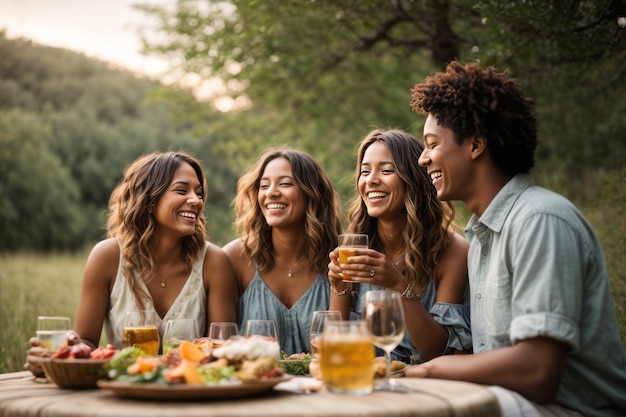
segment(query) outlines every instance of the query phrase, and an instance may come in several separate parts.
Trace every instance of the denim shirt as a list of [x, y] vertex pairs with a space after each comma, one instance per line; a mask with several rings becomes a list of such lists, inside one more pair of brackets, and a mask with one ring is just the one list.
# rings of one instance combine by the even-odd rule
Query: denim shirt
[[564, 343], [569, 347], [558, 394], [555, 402], [590, 416], [626, 415], [626, 360], [618, 329], [603, 252], [600, 244], [592, 229], [579, 211], [565, 198], [548, 190], [531, 185], [527, 175], [519, 174], [508, 182], [497, 195], [480, 218], [472, 215], [465, 232], [470, 245], [468, 264], [471, 293], [471, 319], [474, 353], [515, 345], [519, 341], [540, 336], [549, 337]]

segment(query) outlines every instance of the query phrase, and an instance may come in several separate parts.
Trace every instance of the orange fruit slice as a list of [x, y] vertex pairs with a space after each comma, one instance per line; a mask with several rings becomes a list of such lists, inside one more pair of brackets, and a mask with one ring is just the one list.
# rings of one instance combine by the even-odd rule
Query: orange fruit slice
[[202, 346], [189, 341], [183, 341], [179, 347], [180, 354], [182, 359], [185, 359], [192, 362], [200, 362], [208, 356], [204, 352]]

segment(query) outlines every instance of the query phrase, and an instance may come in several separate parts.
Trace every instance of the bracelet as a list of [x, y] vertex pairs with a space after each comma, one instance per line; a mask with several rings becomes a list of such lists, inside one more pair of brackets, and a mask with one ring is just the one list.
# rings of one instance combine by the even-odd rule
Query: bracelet
[[333, 285], [330, 285], [330, 288], [332, 292], [335, 296], [341, 296], [345, 295], [348, 291], [350, 287], [350, 284], [348, 283], [345, 289], [339, 292], [337, 290]]
[[407, 284], [407, 286], [405, 290], [401, 293], [401, 296], [404, 296], [408, 301], [412, 300], [415, 294], [411, 288], [409, 284]]

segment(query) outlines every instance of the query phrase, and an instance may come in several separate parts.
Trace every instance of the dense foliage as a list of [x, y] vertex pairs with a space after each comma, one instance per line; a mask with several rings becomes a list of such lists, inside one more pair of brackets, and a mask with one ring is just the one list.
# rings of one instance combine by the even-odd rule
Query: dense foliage
[[626, 129], [624, 86], [626, 82], [626, 5], [620, 0], [537, 0], [515, 1], [489, 0], [370, 0], [366, 1], [234, 0], [223, 1], [183, 0], [163, 6], [145, 5], [138, 7], [158, 22], [154, 31], [146, 36], [147, 50], [166, 56], [202, 78], [218, 77], [225, 80], [231, 98], [246, 97], [251, 106], [244, 116], [236, 116], [238, 133], [226, 127], [224, 134], [233, 134], [229, 149], [249, 149], [249, 158], [255, 158], [259, 150], [269, 143], [289, 142], [309, 150], [324, 163], [345, 197], [352, 191], [346, 178], [352, 168], [355, 143], [372, 127], [401, 127], [419, 136], [423, 118], [409, 112], [409, 89], [452, 59], [480, 61], [484, 65], [507, 67], [536, 101], [541, 124], [540, 143], [536, 173], [541, 181], [558, 181], [572, 193], [589, 180], [588, 171], [601, 165], [618, 174], [626, 158], [626, 146], [622, 146]]
[[125, 166], [141, 154], [159, 150], [186, 150], [201, 159], [208, 173], [209, 195], [206, 209], [211, 235], [223, 243], [232, 236], [230, 203], [234, 195], [236, 176], [214, 148], [214, 138], [196, 135], [193, 120], [180, 117], [180, 108], [186, 101], [203, 110], [208, 120], [216, 111], [194, 101], [189, 92], [177, 91], [146, 79], [139, 79], [130, 73], [110, 68], [105, 64], [68, 51], [41, 46], [22, 39], [10, 40], [0, 33], [0, 184], [0, 251], [27, 249], [45, 250], [78, 248], [103, 236], [107, 204], [110, 192], [121, 178]]

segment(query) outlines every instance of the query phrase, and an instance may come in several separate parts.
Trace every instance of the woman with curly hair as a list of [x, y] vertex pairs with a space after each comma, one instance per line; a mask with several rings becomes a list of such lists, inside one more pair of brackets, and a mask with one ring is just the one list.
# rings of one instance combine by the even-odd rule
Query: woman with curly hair
[[355, 176], [356, 194], [349, 208], [349, 232], [368, 234], [371, 248], [358, 251], [357, 255], [349, 258], [347, 264], [339, 264], [337, 249], [330, 254], [329, 273], [334, 292], [338, 294], [346, 293], [350, 284], [342, 282], [342, 273], [348, 274], [359, 286], [352, 291], [355, 299], [352, 310], [352, 318], [357, 320], [361, 316], [362, 301], [366, 291], [385, 289], [401, 292], [407, 327], [405, 338], [392, 353], [392, 358], [409, 363], [423, 362], [439, 355], [471, 351], [471, 336], [469, 326], [469, 310], [466, 304], [467, 272], [466, 258], [468, 245], [464, 238], [454, 231], [454, 205], [440, 202], [425, 170], [416, 164], [423, 147], [415, 137], [401, 130], [377, 130], [370, 132], [362, 141], [359, 148]]
[[452, 61], [445, 70], [414, 86], [411, 105], [414, 110], [427, 116], [423, 131], [425, 148], [418, 161], [427, 171], [441, 201], [461, 200], [472, 215], [464, 231], [470, 244], [468, 257], [473, 345], [474, 354], [460, 357], [440, 357], [406, 370], [409, 376], [463, 380], [488, 385], [499, 400], [502, 416], [626, 416], [626, 356], [621, 342], [602, 248], [590, 225], [572, 203], [556, 193], [531, 184], [528, 173], [534, 164], [534, 152], [537, 145], [537, 122], [531, 98], [527, 97], [506, 71], [490, 67], [483, 69], [475, 63], [464, 65]]
[[327, 310], [332, 304], [327, 275], [327, 253], [337, 246], [338, 235], [341, 231], [341, 215], [338, 196], [330, 180], [316, 161], [306, 152], [288, 148], [270, 148], [264, 152], [257, 162], [238, 182], [238, 194], [235, 200], [236, 224], [241, 236], [224, 247], [232, 262], [239, 288], [239, 322], [242, 329], [248, 320], [259, 319], [272, 319], [276, 321], [281, 350], [287, 354], [310, 352], [309, 329], [313, 312], [317, 310]]
[[206, 198], [206, 180], [200, 163], [190, 155], [180, 152], [165, 152], [141, 156], [126, 169], [122, 180], [110, 196], [106, 239], [94, 245], [86, 263], [79, 302], [75, 318], [74, 330], [93, 350], [98, 346], [104, 323], [108, 341], [119, 349], [123, 348], [123, 328], [126, 310], [155, 310], [160, 319], [159, 328], [161, 340], [167, 320], [179, 318], [196, 319], [197, 333], [206, 336], [208, 324], [213, 321], [236, 321], [236, 290], [229, 260], [222, 249], [206, 240], [204, 205]]

